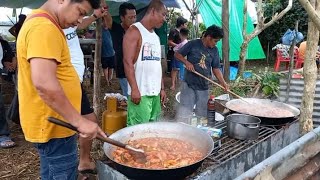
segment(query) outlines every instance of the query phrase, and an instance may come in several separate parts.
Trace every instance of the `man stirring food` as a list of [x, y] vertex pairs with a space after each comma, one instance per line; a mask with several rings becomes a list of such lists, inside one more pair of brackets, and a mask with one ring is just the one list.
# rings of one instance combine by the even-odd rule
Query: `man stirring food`
[[98, 124], [87, 119], [80, 114], [81, 96], [80, 80], [72, 64], [68, 46], [62, 29], [75, 26], [82, 22], [83, 17], [93, 9], [99, 8], [100, 0], [48, 0], [38, 9], [33, 11], [26, 20], [19, 33], [17, 44], [18, 66], [18, 82], [19, 102], [21, 126], [26, 140], [32, 142], [38, 151], [40, 158], [40, 171], [41, 179], [62, 179], [75, 180], [77, 176], [78, 155], [77, 148], [77, 138], [75, 132], [48, 122], [47, 118], [51, 116], [60, 119], [67, 121], [77, 128], [81, 135], [90, 139], [94, 138], [97, 134], [106, 137], [104, 133], [98, 126]]
[[[205, 33], [203, 38], [190, 41], [174, 54], [176, 58], [185, 64], [187, 71], [184, 78], [185, 82], [182, 83], [182, 88], [180, 96], [180, 103], [178, 109], [178, 118], [183, 115], [184, 116], [191, 116], [193, 111], [194, 105], [196, 105], [195, 114], [201, 117], [207, 117], [207, 103], [209, 94], [208, 87], [208, 81], [197, 75], [192, 72], [196, 71], [207, 77], [211, 76], [211, 68], [213, 73], [224, 88], [228, 90], [228, 86], [224, 79], [222, 74], [219, 68], [220, 60], [219, 54], [217, 49], [216, 44], [223, 36], [223, 31], [219, 26], [213, 25], [208, 27]], [[187, 59], [185, 58], [187, 55]]]

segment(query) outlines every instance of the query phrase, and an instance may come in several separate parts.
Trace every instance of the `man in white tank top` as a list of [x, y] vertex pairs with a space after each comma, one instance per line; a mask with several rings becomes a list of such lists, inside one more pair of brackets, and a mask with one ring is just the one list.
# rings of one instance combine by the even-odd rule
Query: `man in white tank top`
[[166, 8], [162, 2], [158, 0], [152, 0], [149, 5], [146, 14], [141, 21], [134, 24], [128, 29], [124, 37], [123, 45], [124, 65], [125, 73], [129, 83], [128, 90], [129, 99], [128, 102], [128, 112], [127, 125], [129, 126], [157, 120], [159, 118], [161, 111], [161, 103], [166, 99], [166, 95], [162, 79], [161, 56], [161, 51], [160, 40], [154, 31], [155, 28], [160, 28], [166, 20], [166, 15], [167, 13]]

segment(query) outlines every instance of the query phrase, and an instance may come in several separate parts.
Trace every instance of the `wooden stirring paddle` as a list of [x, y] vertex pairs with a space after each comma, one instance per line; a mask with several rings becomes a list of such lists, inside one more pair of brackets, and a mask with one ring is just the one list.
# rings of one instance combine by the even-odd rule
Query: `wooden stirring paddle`
[[[215, 85], [225, 90], [225, 88], [221, 85], [215, 82], [207, 77], [196, 71], [192, 71], [192, 72], [201, 77], [205, 79]], [[247, 103], [251, 103], [249, 102], [242, 97], [233, 92], [229, 90], [226, 91], [231, 94], [232, 95], [233, 95], [238, 98]]]
[[[125, 144], [121, 142], [114, 140], [114, 139], [102, 137], [102, 136], [98, 134], [96, 138], [102, 141], [116, 146], [122, 148], [129, 150], [129, 152], [133, 152], [131, 154], [135, 155], [140, 159], [144, 159], [146, 156], [144, 150], [135, 148], [127, 144]], [[74, 131], [79, 132], [76, 127], [75, 127], [70, 124], [58, 119], [53, 117], [49, 117], [48, 120], [50, 122], [63, 127], [70, 129]]]

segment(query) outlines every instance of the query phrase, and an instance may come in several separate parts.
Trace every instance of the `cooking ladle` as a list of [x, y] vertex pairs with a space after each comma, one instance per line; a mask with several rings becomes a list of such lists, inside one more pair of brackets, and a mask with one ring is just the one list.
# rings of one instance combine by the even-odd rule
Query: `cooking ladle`
[[[205, 76], [198, 72], [194, 70], [193, 72], [192, 70], [192, 72], [201, 77], [212, 83], [217, 86], [223, 89], [225, 89], [223, 86], [217, 83]], [[251, 103], [249, 102], [242, 97], [233, 92], [229, 90], [227, 90], [227, 92], [233, 95], [238, 98], [247, 103]]]
[[[100, 136], [102, 135], [97, 134], [96, 138], [101, 141], [111, 144], [115, 146], [129, 150], [134, 155], [138, 155], [139, 158], [141, 158], [145, 157], [145, 153], [144, 150], [135, 148], [131, 146], [107, 137], [107, 138]], [[63, 127], [70, 129], [79, 133], [79, 132], [76, 127], [75, 127], [70, 124], [58, 119], [53, 117], [49, 117], [48, 120], [50, 122]]]

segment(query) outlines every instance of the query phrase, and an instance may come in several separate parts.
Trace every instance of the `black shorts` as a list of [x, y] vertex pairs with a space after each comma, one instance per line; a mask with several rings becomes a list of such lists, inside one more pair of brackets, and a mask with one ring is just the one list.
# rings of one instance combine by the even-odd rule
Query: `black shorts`
[[89, 100], [86, 92], [81, 85], [82, 94], [81, 101], [81, 115], [86, 115], [90, 114], [94, 112], [90, 105], [90, 101]]
[[113, 57], [102, 57], [101, 60], [102, 68], [104, 69], [111, 68], [115, 68], [115, 56], [111, 56]]

